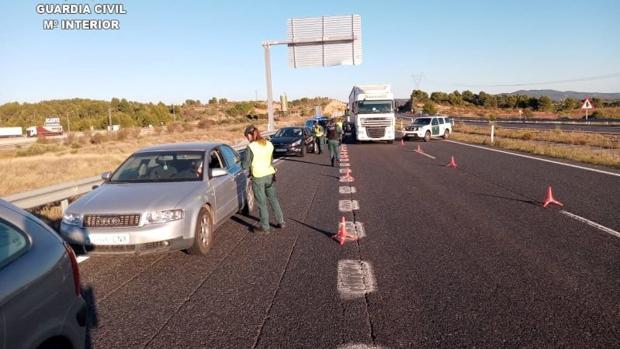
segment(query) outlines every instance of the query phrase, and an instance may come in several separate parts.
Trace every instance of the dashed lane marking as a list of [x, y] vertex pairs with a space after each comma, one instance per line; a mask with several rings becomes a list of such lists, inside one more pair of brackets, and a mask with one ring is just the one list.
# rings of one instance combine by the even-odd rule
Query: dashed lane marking
[[77, 257], [77, 262], [80, 263], [81, 263], [89, 259], [91, 257], [87, 256], [82, 255], [78, 256]]
[[351, 186], [340, 186], [339, 189], [339, 193], [342, 194], [352, 194], [356, 193], [356, 188]]
[[348, 344], [343, 344], [338, 346], [337, 349], [384, 349], [384, 347], [375, 345], [371, 345], [362, 343], [346, 343]]
[[364, 297], [365, 295], [376, 291], [377, 286], [372, 267], [368, 262], [357, 260], [340, 260], [338, 263], [338, 273], [337, 288], [341, 298], [345, 300], [349, 300]]
[[359, 210], [359, 204], [357, 200], [339, 200], [339, 210], [342, 212], [351, 212], [355, 210]]
[[360, 239], [366, 237], [366, 233], [365, 230], [364, 225], [362, 222], [358, 222], [346, 221], [345, 224], [346, 231], [356, 239]]
[[429, 154], [422, 152], [420, 152], [416, 150], [415, 152], [419, 154], [423, 155], [432, 159], [436, 159], [437, 158]]
[[350, 167], [350, 163], [346, 162], [340, 162], [340, 167]]
[[349, 183], [354, 182], [354, 178], [350, 176], [342, 176], [339, 181], [342, 183]]
[[344, 174], [346, 173], [350, 173], [352, 172], [349, 168], [345, 168], [343, 169], [339, 169], [340, 173]]
[[618, 232], [612, 229], [592, 221], [580, 216], [567, 211], [562, 210], [559, 212], [569, 217], [584, 223], [614, 236], [620, 238], [620, 232]]

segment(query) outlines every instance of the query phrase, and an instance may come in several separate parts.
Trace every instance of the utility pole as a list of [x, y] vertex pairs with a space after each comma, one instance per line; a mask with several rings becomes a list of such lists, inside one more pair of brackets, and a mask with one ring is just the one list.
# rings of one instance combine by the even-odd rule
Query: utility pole
[[172, 110], [173, 116], [173, 120], [176, 121], [175, 106], [176, 105], [172, 104]]
[[267, 131], [273, 131], [275, 127], [274, 126], [273, 104], [272, 101], [272, 81], [271, 74], [270, 51], [270, 43], [266, 42], [262, 44], [264, 48], [265, 66], [265, 70], [267, 93], [267, 100], [268, 122], [268, 127]]
[[109, 121], [108, 132], [112, 130], [111, 112], [111, 107], [109, 107], [108, 110], [108, 115]]

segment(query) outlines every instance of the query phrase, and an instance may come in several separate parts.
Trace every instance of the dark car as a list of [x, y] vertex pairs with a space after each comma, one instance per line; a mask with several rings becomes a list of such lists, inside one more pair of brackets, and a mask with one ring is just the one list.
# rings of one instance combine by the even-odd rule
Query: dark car
[[315, 145], [311, 129], [304, 127], [286, 127], [278, 130], [271, 138], [271, 142], [274, 147], [274, 155], [278, 156], [293, 155], [303, 156], [307, 152], [315, 152]]
[[321, 117], [316, 117], [311, 119], [307, 119], [305, 122], [305, 126], [308, 128], [312, 129], [314, 125], [315, 122], [317, 122], [325, 129], [327, 125], [328, 121], [328, 118], [323, 116], [319, 116]]
[[0, 348], [22, 349], [39, 348], [65, 348], [82, 349], [86, 343], [86, 332], [87, 306], [81, 292], [78, 262], [72, 249], [49, 227], [31, 214], [5, 201], [0, 200]]

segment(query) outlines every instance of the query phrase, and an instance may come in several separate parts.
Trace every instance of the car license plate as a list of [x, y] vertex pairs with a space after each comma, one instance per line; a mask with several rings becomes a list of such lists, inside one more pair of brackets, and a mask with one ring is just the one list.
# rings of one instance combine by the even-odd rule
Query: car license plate
[[277, 149], [274, 151], [279, 152], [285, 152], [288, 150], [286, 149]]
[[92, 234], [88, 236], [92, 245], [118, 245], [129, 244], [129, 234]]

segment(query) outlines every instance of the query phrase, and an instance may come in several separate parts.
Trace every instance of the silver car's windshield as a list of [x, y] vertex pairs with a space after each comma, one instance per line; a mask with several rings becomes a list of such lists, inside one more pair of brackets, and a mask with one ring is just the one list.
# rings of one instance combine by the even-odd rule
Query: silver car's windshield
[[366, 100], [357, 102], [358, 114], [390, 113], [394, 110], [392, 108], [393, 102], [389, 100]]
[[418, 118], [417, 120], [416, 118], [413, 124], [416, 125], [429, 125], [431, 121], [431, 119], [429, 118]]
[[140, 153], [134, 154], [123, 163], [114, 173], [109, 183], [146, 182], [164, 182], [187, 181], [201, 181], [203, 176], [204, 152], [195, 151], [186, 151], [172, 152], [169, 151], [165, 152], [158, 152]]

